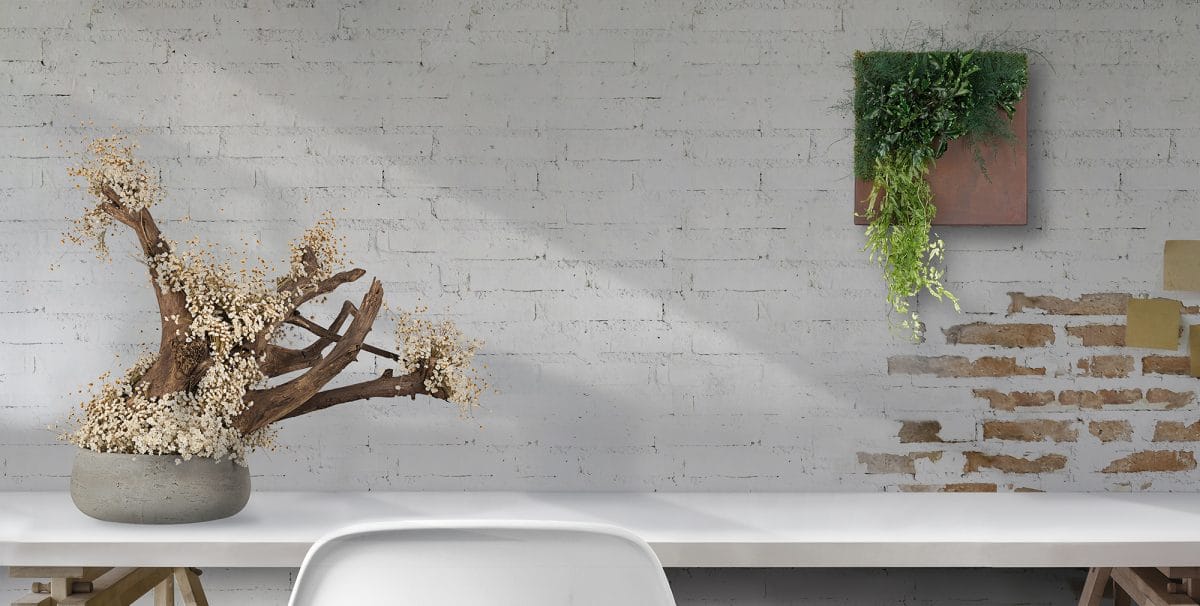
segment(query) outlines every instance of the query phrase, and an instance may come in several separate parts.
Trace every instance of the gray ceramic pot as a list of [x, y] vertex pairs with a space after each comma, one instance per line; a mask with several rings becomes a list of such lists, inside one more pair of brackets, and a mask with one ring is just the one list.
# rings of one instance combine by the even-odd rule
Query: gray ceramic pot
[[196, 458], [178, 463], [176, 455], [137, 455], [97, 452], [80, 448], [74, 461], [70, 490], [73, 501], [80, 511], [94, 518], [116, 522], [150, 524], [168, 524], [210, 521], [234, 515], [244, 508], [250, 496], [250, 480], [248, 468], [228, 460], [217, 461], [205, 458]]

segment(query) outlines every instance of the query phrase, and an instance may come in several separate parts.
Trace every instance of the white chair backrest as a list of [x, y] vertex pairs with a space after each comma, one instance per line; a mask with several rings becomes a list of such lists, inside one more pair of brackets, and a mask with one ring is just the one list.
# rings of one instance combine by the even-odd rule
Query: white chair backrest
[[659, 560], [643, 540], [617, 527], [589, 524], [532, 522], [433, 522], [429, 523], [380, 523], [349, 528], [317, 542], [305, 557], [289, 606], [335, 606], [365, 604], [390, 606], [676, 606]]

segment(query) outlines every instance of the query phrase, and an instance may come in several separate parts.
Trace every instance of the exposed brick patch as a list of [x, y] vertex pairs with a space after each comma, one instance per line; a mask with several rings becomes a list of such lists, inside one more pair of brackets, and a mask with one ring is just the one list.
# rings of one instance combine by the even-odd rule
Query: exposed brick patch
[[1185, 407], [1193, 402], [1195, 398], [1195, 392], [1190, 391], [1184, 392], [1177, 392], [1162, 388], [1151, 388], [1146, 393], [1146, 398], [1149, 403], [1156, 404], [1167, 404], [1166, 409], [1173, 409]]
[[997, 485], [993, 483], [952, 483], [944, 486], [939, 492], [955, 493], [962, 492], [997, 492]]
[[902, 485], [898, 488], [903, 492], [935, 492], [950, 493], [973, 492], [997, 492], [999, 487], [994, 483], [951, 483], [943, 485], [914, 484]]
[[1022, 474], [1052, 472], [1064, 469], [1067, 462], [1067, 457], [1059, 454], [1048, 454], [1032, 459], [1018, 457], [1007, 455], [990, 455], [980, 452], [965, 452], [966, 461], [964, 465], [964, 473], [978, 472], [984, 469], [995, 469], [1002, 472]]
[[1187, 425], [1181, 422], [1173, 421], [1158, 421], [1156, 425], [1153, 440], [1155, 442], [1189, 442], [1200, 441], [1200, 421]]
[[929, 374], [941, 377], [994, 377], [1036, 375], [1045, 375], [1046, 368], [1032, 368], [1017, 364], [1015, 358], [986, 356], [971, 360], [963, 356], [931, 356], [902, 355], [888, 357], [888, 374]]
[[903, 421], [902, 426], [898, 434], [901, 443], [918, 443], [943, 442], [942, 438], [938, 434], [942, 427], [940, 422], [936, 421]]
[[916, 475], [915, 461], [919, 459], [926, 459], [932, 461], [938, 461], [942, 456], [942, 451], [929, 451], [925, 452], [915, 452], [906, 454], [874, 453], [858, 452], [857, 456], [859, 464], [864, 465], [868, 474], [903, 474]]
[[1159, 451], [1138, 451], [1113, 461], [1101, 471], [1105, 473], [1167, 472], [1186, 471], [1196, 469], [1196, 460], [1192, 451], [1177, 451], [1161, 450]]
[[1086, 324], [1088, 325], [1070, 326], [1066, 327], [1066, 331], [1069, 336], [1080, 339], [1083, 346], [1091, 347], [1108, 346], [1123, 347], [1125, 343], [1125, 325]]
[[1048, 295], [1028, 296], [1020, 292], [1009, 292], [1010, 303], [1008, 314], [1014, 314], [1030, 309], [1040, 310], [1048, 314], [1063, 315], [1123, 315], [1126, 311], [1127, 302], [1132, 296], [1128, 293], [1101, 293], [1085, 294], [1076, 299], [1065, 299]]
[[[1078, 443], [1087, 429], [1080, 456], [1088, 457], [1086, 467], [1112, 473], [1186, 472], [1196, 468], [1193, 450], [1151, 450], [1150, 435], [1142, 435], [1130, 417], [1100, 419], [1054, 418], [1052, 412], [1074, 409], [1143, 411], [1152, 416], [1158, 411], [1197, 406], [1197, 390], [1175, 390], [1137, 384], [1139, 365], [1143, 375], [1188, 375], [1190, 358], [1179, 355], [1147, 355], [1127, 348], [1125, 324], [1118, 319], [1080, 318], [1063, 327], [1047, 321], [990, 322], [984, 321], [955, 325], [943, 330], [948, 345], [1007, 347], [1014, 356], [926, 355], [898, 355], [887, 358], [889, 375], [926, 375], [944, 379], [978, 378], [970, 393], [987, 401], [991, 410], [1025, 413], [978, 420], [976, 428], [985, 444]], [[1048, 316], [1125, 316], [1132, 294], [1113, 292], [1086, 294], [1075, 299], [1010, 293], [1010, 315], [1023, 312]], [[976, 450], [964, 452], [964, 474], [986, 471], [1008, 475], [1053, 473], [1075, 468], [1070, 453], [989, 453]], [[1193, 423], [1153, 419], [1156, 423], [1153, 440], [1165, 446], [1174, 443], [1200, 443], [1200, 421]], [[941, 422], [927, 419], [902, 421], [898, 436], [902, 443], [943, 443]], [[1005, 379], [1009, 377], [1034, 376], [1045, 377], [1050, 363], [1034, 365], [1031, 361], [1059, 355], [1068, 357], [1055, 366], [1074, 366], [1065, 372], [1054, 372], [1055, 381], [1067, 383], [1057, 390], [1039, 389], [1044, 383], [1022, 380], [1018, 386], [1026, 391], [1006, 391], [1003, 387], [1017, 387]], [[881, 460], [877, 467], [890, 467], [897, 473], [915, 469], [915, 460], [896, 454], [894, 459]], [[1108, 465], [1092, 457], [1099, 444], [1125, 445], [1120, 458], [1110, 454]], [[902, 485], [902, 490], [947, 491], [952, 485], [936, 483]], [[1184, 314], [1200, 313], [1200, 306], [1185, 307]], [[1016, 490], [1018, 486], [1009, 482], [1003, 489]], [[1066, 343], [1055, 340], [1065, 330]]]
[[985, 421], [983, 425], [983, 438], [988, 439], [1034, 442], [1049, 440], [1055, 442], [1075, 442], [1079, 434], [1070, 421], [1038, 419], [1031, 420], [1011, 421], [991, 420]]
[[[1028, 309], [1039, 310], [1047, 314], [1060, 315], [1126, 315], [1128, 302], [1133, 296], [1129, 293], [1100, 293], [1084, 294], [1075, 299], [1067, 299], [1046, 295], [1028, 296], [1020, 292], [1009, 292], [1010, 302], [1008, 310], [1009, 315], [1022, 312]], [[1200, 314], [1200, 306], [1185, 306], [1181, 312], [1185, 314]]]
[[1012, 411], [1019, 407], [1025, 407], [1042, 406], [1054, 402], [1056, 394], [1052, 391], [1024, 392], [1002, 392], [992, 389], [973, 389], [974, 396], [988, 400], [992, 409]]
[[1046, 324], [992, 324], [981, 322], [958, 325], [943, 330], [948, 344], [973, 344], [1020, 348], [1033, 347], [1043, 347], [1056, 341], [1053, 326]]
[[1131, 404], [1141, 400], [1143, 396], [1141, 389], [1126, 389], [1114, 390], [1102, 389], [1093, 391], [1087, 390], [1065, 390], [1059, 393], [1059, 402], [1065, 405], [1076, 406], [1084, 408], [1099, 408], [1105, 405], [1120, 405]]
[[1089, 432], [1103, 442], [1121, 441], [1126, 442], [1131, 440], [1133, 431], [1131, 424], [1127, 421], [1123, 420], [1106, 420], [1102, 421], [1091, 421], [1088, 426]]
[[1080, 359], [1075, 366], [1085, 375], [1100, 378], [1121, 378], [1128, 377], [1133, 370], [1134, 358], [1126, 355], [1103, 355]]
[[1172, 356], [1150, 355], [1142, 358], [1143, 374], [1182, 375], [1190, 375], [1190, 360], [1188, 356]]

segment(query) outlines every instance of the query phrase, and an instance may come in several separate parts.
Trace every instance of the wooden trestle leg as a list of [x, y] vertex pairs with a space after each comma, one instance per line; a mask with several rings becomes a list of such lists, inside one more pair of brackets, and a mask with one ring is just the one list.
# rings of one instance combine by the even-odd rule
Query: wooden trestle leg
[[153, 590], [155, 606], [175, 606], [175, 587], [178, 586], [183, 606], [209, 606], [198, 577], [199, 571], [187, 568], [153, 567], [129, 568], [79, 567], [11, 567], [8, 574], [15, 578], [49, 579], [48, 582], [32, 582], [31, 593], [13, 602], [11, 606], [130, 606], [141, 597]]
[[1094, 567], [1090, 569], [1079, 600], [1079, 606], [1099, 606], [1106, 586], [1111, 576], [1112, 568], [1102, 567]]
[[1106, 585], [1110, 579], [1114, 606], [1196, 606], [1200, 603], [1200, 567], [1124, 567], [1104, 568], [1090, 568], [1079, 602], [1079, 606], [1099, 606]]

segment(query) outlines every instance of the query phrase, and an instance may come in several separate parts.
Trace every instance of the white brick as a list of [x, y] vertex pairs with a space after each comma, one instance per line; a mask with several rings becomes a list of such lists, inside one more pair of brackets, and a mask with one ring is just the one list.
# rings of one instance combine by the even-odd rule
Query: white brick
[[378, 187], [383, 185], [384, 168], [377, 163], [366, 161], [350, 161], [300, 158], [298, 159], [275, 159], [255, 161], [252, 165], [257, 166], [257, 182], [260, 186], [271, 187], [334, 186]]
[[753, 292], [766, 291], [783, 291], [796, 288], [807, 281], [807, 273], [793, 266], [753, 261], [707, 261], [697, 264], [693, 272], [693, 288], [698, 291], [724, 290]]
[[470, 283], [472, 291], [556, 291], [581, 289], [585, 286], [584, 273], [582, 269], [574, 264], [559, 262], [514, 261], [506, 262], [472, 263], [470, 267]]
[[608, 2], [596, 3], [592, 2], [582, 3], [568, 12], [568, 29], [573, 31], [599, 29], [608, 30], [647, 29], [667, 29], [676, 30], [689, 28], [692, 24], [693, 14], [691, 3], [680, 0], [667, 0], [654, 3], [650, 6], [636, 0], [617, 0]]
[[410, 188], [447, 188], [451, 187], [467, 189], [532, 189], [536, 182], [536, 171], [529, 167], [474, 163], [407, 163], [403, 165], [386, 167], [384, 173], [384, 187], [401, 189]]
[[451, 224], [431, 224], [419, 223], [388, 230], [380, 234], [381, 245], [386, 252], [433, 254], [440, 258], [465, 259], [487, 259], [508, 260], [545, 258], [547, 249], [547, 242], [536, 234], [513, 231], [508, 232], [491, 229], [467, 229]]
[[511, 160], [553, 160], [559, 156], [564, 144], [555, 138], [543, 136], [537, 132], [495, 132], [475, 133], [442, 130], [436, 134], [436, 153], [438, 157], [455, 160], [471, 160], [475, 161], [488, 159]]
[[633, 167], [627, 162], [614, 162], [592, 161], [590, 162], [563, 162], [545, 165], [538, 168], [538, 190], [549, 192], [565, 191], [569, 192], [626, 191], [633, 187]]
[[549, 321], [565, 321], [581, 318], [592, 320], [628, 320], [657, 321], [662, 319], [663, 304], [660, 299], [644, 296], [632, 296], [609, 293], [547, 293], [537, 299], [537, 318]]
[[44, 44], [44, 58], [46, 62], [55, 65], [73, 64], [85, 59], [98, 63], [128, 63], [161, 64], [168, 60], [168, 45], [165, 41], [150, 39], [141, 39], [126, 37], [84, 41], [68, 40], [51, 40]]
[[819, 9], [775, 10], [758, 9], [710, 10], [696, 15], [695, 26], [698, 30], [739, 31], [791, 31], [811, 29], [839, 30], [842, 26], [842, 11], [835, 7]]
[[610, 131], [572, 133], [566, 140], [566, 156], [568, 160], [611, 160], [615, 161], [681, 159], [684, 153], [684, 145], [680, 137], [663, 134], [648, 136], [632, 132]]
[[9, 62], [27, 61], [34, 62], [40, 61], [43, 57], [43, 41], [39, 36], [26, 34], [22, 35], [5, 34], [0, 34], [0, 61]]
[[660, 165], [647, 168], [640, 172], [640, 180], [643, 187], [650, 190], [682, 190], [689, 191], [751, 190], [759, 188], [760, 170], [754, 167], [730, 166], [676, 165]]
[[515, 2], [504, 0], [489, 0], [474, 5], [469, 22], [472, 30], [513, 32], [532, 31], [559, 31], [564, 25], [565, 9], [561, 3], [551, 0], [522, 0]]
[[444, 1], [440, 0], [420, 0], [400, 6], [389, 3], [366, 3], [360, 7], [348, 7], [341, 10], [341, 27], [356, 29], [371, 29], [376, 28], [406, 30], [422, 30], [461, 29], [467, 25], [469, 16], [468, 6], [457, 0]]
[[698, 158], [706, 160], [737, 159], [752, 160], [759, 159], [782, 160], [807, 160], [810, 144], [809, 133], [805, 131], [798, 131], [793, 134], [785, 136], [773, 136], [765, 137], [760, 133], [734, 133], [728, 136], [711, 136], [695, 137], [688, 146], [690, 153]]

